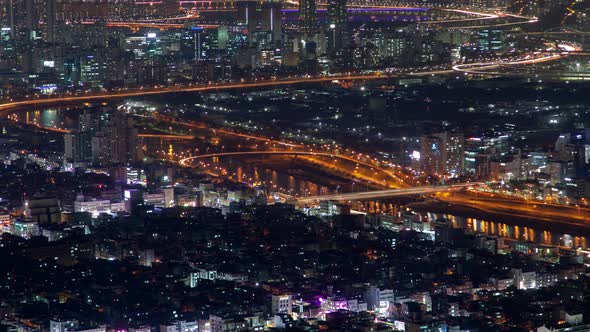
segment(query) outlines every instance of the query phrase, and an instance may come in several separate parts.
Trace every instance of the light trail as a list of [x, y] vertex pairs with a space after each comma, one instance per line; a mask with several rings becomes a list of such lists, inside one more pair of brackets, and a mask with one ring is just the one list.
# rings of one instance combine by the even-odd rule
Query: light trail
[[503, 66], [524, 65], [528, 65], [547, 62], [556, 60], [560, 59], [565, 56], [561, 54], [555, 55], [549, 55], [542, 57], [538, 58], [515, 61], [510, 62], [478, 63], [456, 65], [452, 67], [454, 71], [470, 74], [493, 75], [503, 75], [507, 73], [499, 72], [491, 72], [486, 70], [498, 69]]
[[[39, 99], [32, 99], [0, 104], [0, 111], [10, 110], [28, 106], [34, 106], [62, 104], [93, 101], [131, 97], [156, 95], [185, 92], [208, 92], [226, 90], [246, 89], [272, 87], [328, 82], [336, 80], [373, 80], [388, 79], [387, 75], [379, 73], [373, 74], [345, 75], [324, 76], [301, 78], [277, 79], [256, 82], [242, 83], [242, 82], [200, 85], [196, 85], [168, 87], [161, 87], [153, 89], [141, 89], [130, 91], [89, 94], [78, 96], [64, 96]], [[433, 73], [440, 74], [452, 74], [454, 70], [434, 70], [430, 71], [419, 72], [410, 74], [412, 76], [427, 76]]]
[[[137, 30], [141, 28], [156, 28], [160, 30], [177, 29], [183, 29], [188, 27], [184, 24], [180, 23], [161, 23], [139, 22], [116, 22], [112, 21], [106, 23], [107, 27], [125, 27], [133, 30]], [[197, 24], [197, 26], [206, 29], [215, 29], [219, 27], [219, 25], [205, 24]]]
[[183, 16], [178, 16], [163, 18], [143, 19], [137, 20], [137, 22], [163, 22], [183, 20], [188, 20], [198, 18], [198, 15], [193, 13], [189, 13]]
[[479, 12], [475, 12], [463, 10], [451, 9], [443, 9], [444, 11], [455, 12], [465, 14], [478, 16], [479, 17], [472, 18], [454, 19], [442, 20], [424, 21], [418, 22], [418, 24], [431, 25], [437, 24], [454, 23], [458, 23], [476, 21], [495, 19], [500, 18], [500, 15]]
[[[40, 106], [63, 105], [81, 102], [86, 102], [113, 99], [168, 94], [172, 93], [205, 92], [273, 87], [330, 82], [337, 80], [353, 81], [386, 80], [390, 78], [389, 75], [379, 72], [370, 74], [321, 76], [317, 77], [290, 78], [284, 79], [273, 79], [264, 81], [250, 82], [217, 83], [204, 85], [196, 85], [165, 87], [160, 87], [152, 89], [125, 90], [120, 92], [110, 92], [80, 95], [76, 96], [63, 96], [15, 101], [0, 104], [0, 111], [23, 110], [27, 107], [32, 106]], [[514, 65], [526, 65], [559, 59], [562, 55], [554, 55], [535, 59], [529, 59], [520, 61], [457, 65], [448, 70], [440, 70], [440, 69], [408, 73], [402, 73], [403, 75], [421, 77], [421, 76], [444, 75], [454, 74], [456, 71], [469, 73], [468, 69], [463, 68], [477, 65], [496, 66], [509, 64]]]
[[[182, 135], [160, 134], [145, 134], [139, 133], [136, 137], [145, 138], [160, 138], [164, 139], [183, 140], [190, 140], [195, 139], [195, 136], [187, 135]], [[73, 132], [67, 129], [43, 126], [35, 123], [23, 123], [23, 124], [35, 127], [44, 130], [57, 133], [66, 134]], [[21, 123], [17, 121], [13, 122]]]
[[[29, 106], [43, 106], [111, 99], [185, 92], [207, 92], [224, 90], [268, 87], [327, 82], [338, 80], [369, 80], [388, 79], [387, 75], [378, 72], [373, 74], [357, 75], [341, 75], [283, 79], [244, 83], [228, 83], [193, 86], [163, 87], [152, 89], [143, 89], [135, 91], [126, 91], [118, 93], [91, 94], [79, 96], [67, 96], [19, 101], [0, 104], [0, 111], [22, 110]], [[181, 159], [179, 165], [190, 166], [189, 161], [200, 158], [219, 157], [234, 155], [289, 154], [315, 156], [345, 159], [351, 162], [372, 168], [389, 176], [402, 186], [406, 184], [391, 171], [349, 156], [318, 152], [292, 151], [267, 151], [235, 152], [204, 155]], [[302, 198], [304, 201], [331, 199], [353, 200], [408, 195], [435, 193], [444, 190], [456, 190], [473, 184], [465, 184], [460, 186], [442, 187], [425, 187], [357, 193], [351, 194], [331, 195]], [[464, 72], [469, 73], [471, 67], [476, 66], [480, 69], [497, 68], [503, 65], [527, 65], [550, 61], [562, 58], [562, 54], [538, 58], [507, 62], [484, 63], [453, 66], [452, 70], [434, 70], [412, 73], [408, 76], [448, 75], [457, 72]], [[225, 134], [238, 136], [244, 138], [300, 147], [301, 145], [292, 144], [252, 135], [235, 133], [224, 129], [217, 129], [217, 131]], [[200, 128], [203, 126], [176, 121], [172, 121], [176, 124]], [[177, 135], [170, 135], [142, 134], [146, 137], [164, 136], [177, 139]], [[56, 132], [60, 128], [53, 128]], [[486, 75], [490, 72], [481, 72]]]
[[[192, 166], [192, 161], [202, 159], [217, 157], [245, 156], [268, 155], [299, 155], [334, 158], [341, 159], [373, 169], [393, 179], [398, 186], [407, 186], [407, 184], [398, 176], [391, 171], [380, 167], [374, 164], [367, 162], [345, 155], [321, 152], [305, 151], [287, 150], [285, 151], [253, 151], [235, 152], [215, 153], [207, 154], [184, 158], [178, 162], [181, 166], [188, 167]], [[372, 180], [375, 184], [379, 184], [382, 181]]]
[[[167, 119], [166, 118], [166, 122], [187, 127], [199, 129], [205, 129], [210, 131], [216, 134], [220, 133], [225, 135], [243, 138], [248, 140], [250, 139], [258, 141], [267, 142], [291, 148], [303, 148], [305, 145], [285, 142], [265, 137], [248, 134], [239, 133], [228, 130], [223, 128], [213, 129], [208, 127], [204, 124], [198, 124]], [[149, 118], [149, 117], [141, 115], [135, 114], [134, 116], [138, 117]]]
[[530, 32], [514, 33], [514, 35], [518, 35], [537, 36], [554, 36], [569, 35], [573, 35], [586, 36], [590, 35], [590, 30], [589, 32], [577, 31], [572, 30], [570, 31], [554, 31], [534, 32]]
[[485, 28], [500, 27], [513, 26], [525, 24], [530, 24], [538, 22], [538, 20], [536, 19], [529, 19], [529, 20], [518, 22], [497, 23], [493, 24], [470, 26], [451, 27], [449, 28], [456, 29], [480, 29]]
[[499, 19], [509, 17], [521, 20], [517, 22], [494, 23], [479, 25], [453, 26], [447, 27], [454, 29], [475, 29], [491, 27], [501, 27], [518, 25], [535, 23], [539, 20], [535, 17], [528, 17], [504, 13], [499, 14], [495, 14], [465, 10], [455, 9], [441, 9], [447, 11], [461, 13], [463, 14], [479, 16], [474, 18], [454, 19], [442, 20], [426, 21], [418, 22], [418, 24], [431, 25], [453, 23], [475, 22], [479, 21]]
[[495, 214], [504, 215], [512, 217], [527, 217], [550, 222], [557, 221], [577, 226], [590, 226], [590, 209], [582, 207], [573, 207], [564, 205], [546, 204], [535, 201], [527, 201], [516, 198], [509, 198], [495, 199], [479, 194], [468, 192], [456, 193], [453, 195], [438, 195], [437, 200], [459, 206], [468, 207], [491, 215]]
[[187, 135], [180, 135], [160, 134], [138, 134], [137, 136], [141, 138], [159, 138], [163, 139], [182, 140], [191, 140], [195, 139], [195, 136]]
[[297, 198], [296, 199], [298, 203], [312, 203], [320, 201], [332, 200], [339, 201], [348, 201], [372, 199], [385, 198], [400, 196], [419, 195], [433, 194], [443, 191], [447, 192], [460, 190], [464, 188], [476, 185], [476, 183], [468, 183], [464, 184], [460, 184], [449, 186], [432, 186], [418, 187], [406, 189], [397, 189], [373, 191], [369, 191], [354, 193], [334, 194], [330, 195], [312, 196]]
[[[431, 8], [413, 7], [360, 7], [356, 6], [347, 8], [347, 12], [373, 12], [371, 11], [380, 12], [393, 12], [402, 11], [406, 12], [409, 11], [422, 12], [429, 11]], [[288, 9], [282, 9], [281, 12], [296, 12], [300, 11], [296, 8], [292, 8]], [[317, 12], [327, 12], [327, 9], [318, 9]]]

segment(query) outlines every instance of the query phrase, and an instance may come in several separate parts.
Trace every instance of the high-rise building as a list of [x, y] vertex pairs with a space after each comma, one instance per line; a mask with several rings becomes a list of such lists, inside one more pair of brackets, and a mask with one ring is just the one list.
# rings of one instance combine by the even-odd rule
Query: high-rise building
[[84, 110], [80, 115], [78, 121], [78, 129], [69, 133], [64, 136], [65, 152], [65, 158], [75, 163], [84, 162], [91, 162], [93, 154], [92, 147], [92, 142], [93, 136], [97, 133], [100, 128], [100, 118], [96, 111], [88, 110]]
[[8, 32], [12, 39], [17, 39], [25, 38], [29, 40], [35, 38], [35, 32], [38, 26], [37, 9], [35, 5], [35, 0], [7, 0], [2, 2], [0, 9], [0, 28], [1, 28]]
[[25, 22], [27, 38], [28, 40], [32, 40], [36, 38], [36, 31], [38, 28], [38, 23], [37, 10], [35, 0], [25, 0], [25, 11], [26, 15]]
[[66, 134], [64, 141], [65, 158], [74, 162], [92, 162], [98, 164], [125, 164], [137, 160], [139, 151], [137, 144], [137, 131], [134, 127], [132, 118], [121, 112], [106, 112], [101, 114], [96, 111], [86, 111], [80, 116], [78, 130], [71, 133]]
[[111, 164], [132, 162], [137, 160], [139, 150], [137, 144], [137, 131], [133, 124], [133, 119], [125, 114], [120, 112], [114, 112], [105, 114], [105, 120], [99, 131], [92, 137], [92, 156], [93, 162], [100, 164]]
[[56, 28], [57, 13], [57, 9], [56, 0], [45, 0], [46, 7], [45, 10], [45, 34], [46, 32], [45, 39], [46, 41], [51, 43], [55, 42]]
[[3, 5], [1, 19], [2, 17], [2, 28], [8, 29], [11, 37], [13, 38], [15, 37], [16, 29], [15, 19], [16, 5], [15, 0], [6, 0]]
[[438, 134], [424, 135], [421, 138], [421, 165], [422, 171], [428, 174], [441, 176], [446, 175], [456, 176], [463, 172], [463, 166], [464, 158], [463, 154], [464, 148], [464, 136], [459, 133], [443, 132]]
[[257, 16], [256, 9], [257, 3], [254, 1], [242, 1], [237, 3], [238, 12], [237, 23], [245, 28], [247, 38], [250, 45], [252, 42], [252, 35], [256, 28]]
[[246, 1], [238, 3], [238, 24], [242, 25], [246, 27], [246, 33], [249, 45], [256, 44], [261, 47], [270, 46], [270, 44], [278, 44], [282, 39], [282, 22], [281, 3], [274, 1], [265, 2], [260, 4], [254, 1]]
[[262, 4], [261, 13], [262, 18], [260, 22], [262, 31], [267, 31], [270, 33], [272, 42], [275, 44], [279, 43], [282, 39], [282, 23], [281, 2], [266, 2]]
[[66, 159], [76, 163], [81, 162], [90, 162], [92, 159], [92, 133], [88, 131], [80, 131], [76, 132], [67, 133], [64, 137], [65, 151], [65, 157]]
[[348, 34], [348, 18], [346, 4], [348, 0], [328, 0], [327, 14], [328, 16], [328, 48], [331, 50], [339, 50], [347, 44]]
[[313, 35], [317, 28], [317, 9], [315, 0], [300, 0], [299, 3], [299, 23], [301, 31], [304, 35], [308, 36]]

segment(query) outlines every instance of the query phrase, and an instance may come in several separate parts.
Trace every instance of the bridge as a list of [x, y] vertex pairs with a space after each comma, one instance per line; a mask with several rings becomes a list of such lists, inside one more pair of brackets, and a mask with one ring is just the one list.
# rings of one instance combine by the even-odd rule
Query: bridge
[[468, 183], [444, 186], [425, 186], [408, 188], [407, 184], [390, 170], [384, 169], [374, 164], [359, 160], [349, 156], [330, 153], [307, 151], [289, 151], [256, 151], [234, 152], [205, 154], [186, 158], [180, 160], [179, 164], [186, 167], [192, 166], [192, 161], [216, 157], [246, 156], [267, 155], [296, 155], [319, 156], [342, 159], [369, 167], [378, 171], [396, 180], [396, 185], [401, 185], [402, 188], [387, 189], [383, 190], [361, 192], [302, 197], [285, 196], [289, 200], [294, 201], [298, 204], [307, 204], [330, 200], [341, 201], [347, 201], [364, 200], [404, 196], [434, 194], [444, 191], [455, 191], [470, 187], [478, 186], [478, 183]]
[[[395, 187], [408, 187], [407, 183], [392, 171], [381, 167], [375, 164], [346, 155], [321, 152], [308, 151], [286, 150], [279, 151], [276, 150], [272, 151], [253, 151], [233, 152], [217, 153], [205, 154], [186, 158], [179, 160], [179, 164], [186, 167], [190, 167], [193, 166], [192, 162], [196, 160], [218, 157], [247, 156], [281, 155], [298, 155], [320, 157], [329, 157], [329, 158], [345, 160], [349, 162], [368, 167], [385, 175], [395, 181]], [[386, 184], [390, 187], [392, 187], [391, 183]], [[376, 184], [382, 181], [374, 181]], [[363, 174], [359, 174], [360, 177]]]
[[[179, 93], [202, 92], [211, 92], [227, 90], [251, 89], [330, 82], [339, 80], [350, 81], [386, 80], [392, 78], [389, 74], [379, 71], [367, 74], [343, 74], [312, 76], [305, 76], [245, 82], [213, 83], [207, 84], [193, 84], [174, 86], [161, 86], [152, 88], [124, 89], [95, 93], [69, 94], [16, 101], [11, 101], [0, 104], [0, 112], [23, 109], [26, 107], [64, 105], [70, 105], [78, 103], [135, 97]], [[437, 75], [449, 75], [466, 69], [460, 65], [449, 69], [434, 69], [408, 73], [402, 72], [396, 74], [412, 77], [425, 77]], [[510, 62], [514, 65], [527, 65], [545, 61], [557, 60], [562, 55], [553, 55], [537, 58]], [[508, 63], [498, 61], [482, 64], [491, 66]]]
[[562, 27], [554, 28], [539, 32], [520, 32], [514, 33], [515, 36], [534, 37], [545, 39], [549, 39], [557, 42], [564, 41], [574, 42], [579, 43], [584, 47], [586, 47], [587, 40], [590, 35], [590, 31], [581, 31], [571, 27], [566, 26]]
[[[418, 1], [414, 2], [382, 0], [349, 0], [346, 7], [353, 8], [364, 8], [368, 7], [375, 8], [421, 8], [425, 6], [425, 3]], [[180, 7], [192, 7], [198, 9], [219, 9], [236, 8], [237, 3], [251, 1], [253, 0], [179, 0], [177, 2]], [[434, 3], [429, 3], [427, 9], [444, 9], [442, 8], [453, 9], [453, 7], [441, 5]], [[286, 0], [284, 4], [291, 7], [297, 7], [300, 1]], [[317, 2], [317, 7], [327, 7], [327, 1], [323, 0]]]
[[453, 29], [478, 29], [492, 27], [509, 27], [527, 24], [535, 23], [539, 20], [537, 18], [503, 13], [490, 13], [456, 9], [441, 9], [450, 12], [459, 13], [472, 16], [474, 17], [451, 19], [426, 21], [422, 22], [418, 22], [418, 26], [435, 26], [440, 28]]
[[400, 189], [394, 189], [373, 191], [369, 191], [353, 193], [334, 194], [317, 196], [313, 196], [292, 198], [298, 204], [303, 204], [316, 203], [320, 201], [326, 201], [330, 200], [335, 201], [344, 201], [367, 200], [374, 199], [398, 197], [402, 196], [421, 195], [433, 194], [446, 191], [455, 191], [470, 187], [477, 186], [479, 183], [463, 183], [463, 184], [440, 186], [428, 186]]
[[[5, 111], [16, 110], [31, 106], [41, 106], [68, 105], [79, 103], [131, 97], [158, 95], [176, 93], [201, 92], [212, 92], [224, 90], [228, 90], [251, 89], [273, 87], [307, 84], [330, 82], [336, 80], [354, 81], [385, 80], [389, 78], [388, 76], [379, 72], [368, 74], [329, 75], [317, 76], [305, 76], [281, 79], [274, 79], [246, 82], [215, 83], [205, 84], [191, 84], [180, 86], [162, 86], [154, 88], [142, 88], [130, 90], [126, 89], [122, 89], [118, 91], [112, 91], [96, 93], [87, 93], [75, 95], [68, 94], [59, 96], [55, 96], [17, 101], [12, 101], [0, 104], [0, 112]], [[425, 71], [408, 74], [410, 76], [424, 76], [452, 74], [454, 70], [438, 70]]]
[[[182, 23], [173, 23], [151, 22], [136, 22], [130, 21], [128, 22], [110, 21], [106, 23], [106, 26], [112, 28], [119, 27], [123, 27], [128, 28], [134, 31], [137, 31], [143, 28], [152, 28], [160, 30], [180, 29], [184, 29], [190, 27], [189, 25]], [[208, 29], [215, 29], [219, 27], [219, 25], [207, 24], [196, 24], [199, 28]]]
[[590, 35], [590, 31], [581, 31], [571, 27], [566, 26], [562, 27], [559, 27], [550, 29], [540, 32], [528, 32], [516, 33], [519, 34], [527, 35], [529, 36], [533, 35], [554, 36], [569, 35], [584, 36], [588, 36]]
[[189, 135], [183, 135], [163, 134], [145, 134], [139, 133], [141, 134], [136, 135], [141, 138], [155, 138], [173, 140], [191, 140], [195, 139], [195, 136]]
[[[162, 134], [157, 134], [139, 133], [136, 137], [143, 138], [155, 138], [173, 140], [192, 140], [196, 138], [196, 136], [188, 135], [184, 135]], [[71, 133], [72, 131], [68, 129], [55, 127], [49, 127], [40, 125], [36, 123], [25, 123], [26, 125], [33, 126], [42, 130], [58, 133], [65, 134]]]
[[568, 54], [563, 54], [559, 54], [549, 55], [541, 57], [522, 60], [492, 63], [476, 63], [456, 65], [452, 67], [455, 71], [467, 74], [497, 76], [515, 76], [519, 77], [526, 76], [532, 76], [539, 77], [538, 73], [530, 74], [532, 73], [520, 73], [501, 71], [499, 70], [508, 68], [512, 66], [523, 65], [529, 65], [542, 63], [560, 59], [566, 56]]

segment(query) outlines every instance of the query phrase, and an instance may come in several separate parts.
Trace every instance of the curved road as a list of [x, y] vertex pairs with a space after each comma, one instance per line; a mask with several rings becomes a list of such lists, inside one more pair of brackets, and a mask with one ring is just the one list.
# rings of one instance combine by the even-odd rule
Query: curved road
[[404, 187], [408, 185], [399, 177], [389, 170], [382, 168], [370, 163], [366, 162], [347, 156], [321, 152], [305, 151], [286, 150], [284, 151], [254, 151], [236, 152], [216, 153], [200, 155], [186, 158], [180, 160], [179, 164], [186, 167], [190, 167], [191, 165], [190, 161], [215, 157], [243, 156], [254, 155], [300, 155], [315, 156], [335, 158], [341, 159], [368, 167], [376, 170], [390, 177], [396, 181], [396, 185]]
[[477, 63], [456, 65], [452, 67], [455, 71], [464, 73], [468, 74], [491, 75], [507, 75], [514, 76], [520, 74], [514, 73], [509, 73], [494, 71], [489, 71], [492, 70], [499, 69], [503, 66], [528, 65], [536, 64], [541, 63], [552, 61], [560, 59], [565, 56], [561, 54], [557, 54], [555, 55], [549, 55], [538, 58], [507, 62], [491, 63]]

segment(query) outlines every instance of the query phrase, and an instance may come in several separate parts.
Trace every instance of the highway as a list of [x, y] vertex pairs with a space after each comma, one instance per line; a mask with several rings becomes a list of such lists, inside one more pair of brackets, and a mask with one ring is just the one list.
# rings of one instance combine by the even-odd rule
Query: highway
[[[386, 75], [379, 73], [372, 74], [343, 75], [279, 79], [265, 81], [228, 83], [166, 87], [107, 93], [91, 94], [76, 96], [64, 96], [9, 102], [0, 105], [0, 111], [23, 111], [32, 106], [45, 106], [86, 102], [111, 99], [155, 95], [184, 92], [205, 92], [223, 90], [257, 88], [328, 82], [335, 80], [370, 80], [387, 79]], [[374, 164], [362, 161], [350, 156], [301, 150], [304, 146], [273, 140], [268, 138], [245, 134], [236, 133], [223, 129], [216, 129], [215, 132], [239, 137], [267, 142], [273, 142], [297, 150], [277, 151], [265, 151], [231, 152], [196, 156], [180, 160], [180, 164], [184, 166], [190, 166], [192, 160], [212, 157], [233, 156], [241, 155], [288, 154], [336, 158], [342, 159], [371, 168], [388, 176], [398, 186], [405, 187], [407, 186], [393, 171], [379, 167]], [[434, 70], [411, 73], [410, 75], [417, 76], [446, 75], [458, 72], [490, 74], [487, 70], [499, 69], [502, 65], [527, 65], [556, 60], [565, 56], [560, 54], [516, 61], [469, 64], [455, 66], [450, 70]], [[452, 189], [444, 187], [429, 188], [425, 187], [400, 189], [336, 195], [304, 198], [305, 202], [327, 199], [342, 200], [371, 199], [406, 195], [434, 193]], [[204, 128], [202, 125], [176, 121], [171, 123], [192, 127]], [[143, 137], [156, 137], [177, 138], [173, 135], [143, 134]], [[191, 135], [186, 135], [181, 139], [192, 139]], [[494, 207], [500, 209], [504, 207], [498, 205]], [[462, 188], [459, 186], [451, 188]]]
[[455, 71], [464, 73], [468, 74], [491, 75], [511, 75], [509, 76], [520, 75], [516, 73], [509, 73], [494, 71], [490, 70], [500, 69], [505, 66], [530, 65], [552, 61], [560, 59], [566, 56], [562, 54], [556, 54], [554, 55], [548, 55], [541, 57], [537, 58], [514, 61], [494, 63], [478, 63], [464, 64], [456, 65], [452, 67]]
[[471, 191], [464, 192], [444, 193], [437, 195], [436, 199], [454, 205], [468, 207], [492, 215], [502, 215], [513, 218], [523, 217], [527, 217], [549, 222], [556, 221], [578, 226], [585, 224], [589, 226], [590, 211], [587, 207], [550, 204], [538, 201], [528, 201], [514, 197], [496, 196], [498, 195]]
[[[517, 15], [502, 13], [495, 14], [482, 12], [478, 12], [466, 10], [454, 9], [442, 9], [445, 11], [460, 13], [468, 15], [478, 16], [476, 17], [472, 17], [459, 19], [437, 20], [418, 22], [419, 25], [438, 25], [453, 29], [472, 29], [488, 27], [497, 27], [518, 25], [536, 23], [539, 19], [532, 17], [526, 17]], [[464, 25], [456, 26], [452, 24], [460, 23], [485, 22], [493, 20], [504, 19], [508, 18], [515, 19], [518, 21], [512, 22], [503, 22], [474, 25]]]
[[[469, 29], [487, 27], [496, 27], [517, 25], [534, 23], [538, 21], [536, 17], [527, 17], [504, 13], [495, 13], [483, 12], [463, 9], [443, 8], [439, 10], [472, 16], [474, 17], [447, 19], [416, 22], [420, 25], [436, 25], [447, 26], [447, 24], [452, 24], [478, 22], [484, 22], [507, 18], [518, 19], [516, 22], [505, 22], [485, 24], [474, 26], [465, 25], [451, 27], [457, 29]], [[190, 23], [199, 18], [199, 15], [190, 12], [190, 14], [165, 18], [156, 18], [148, 20], [122, 21], [107, 20], [107, 27], [126, 27], [136, 31], [142, 28], [154, 28], [162, 30], [173, 29], [185, 29], [187, 26], [184, 22]], [[184, 0], [179, 2], [180, 5], [189, 3], [195, 5], [200, 4], [208, 6], [198, 9], [199, 12], [216, 11], [237, 11], [235, 4], [241, 0]], [[381, 10], [394, 11], [421, 11], [431, 9], [429, 8], [406, 6], [393, 6], [387, 5], [383, 6], [359, 5], [350, 5], [348, 11], [377, 11]], [[214, 29], [220, 26], [217, 24], [206, 24], [192, 23], [206, 29]], [[214, 3], [217, 3], [223, 7], [211, 8]], [[83, 24], [94, 24], [96, 21], [84, 21]], [[283, 11], [297, 11], [297, 9], [286, 9]], [[327, 4], [323, 3], [317, 3], [321, 6]]]
[[538, 36], [536, 35], [544, 36], [549, 36], [558, 35], [556, 36], [569, 35], [586, 36], [590, 35], [590, 31], [582, 31], [568, 27], [568, 28], [551, 29], [540, 32], [520, 32], [514, 34], [516, 35]]
[[195, 136], [187, 135], [182, 135], [162, 134], [145, 134], [139, 133], [141, 134], [136, 135], [141, 138], [158, 138], [162, 139], [181, 140], [191, 140], [195, 139]]
[[473, 29], [494, 28], [516, 26], [526, 24], [530, 24], [538, 22], [538, 20], [536, 19], [528, 19], [526, 20], [514, 22], [507, 22], [495, 23], [479, 25], [454, 26], [448, 28], [457, 29]]
[[[242, 138], [248, 140], [253, 140], [262, 142], [266, 143], [270, 143], [291, 148], [303, 148], [305, 145], [280, 141], [265, 137], [248, 134], [239, 133], [231, 131], [226, 129], [220, 128], [211, 128], [207, 127], [205, 123], [198, 123], [184, 122], [171, 119], [165, 119], [165, 122], [172, 124], [183, 126], [196, 129], [201, 129], [210, 131], [213, 135], [225, 135], [229, 136]], [[150, 118], [146, 116], [137, 114], [134, 114], [135, 117]]]
[[[108, 27], [125, 27], [130, 29], [136, 31], [143, 28], [153, 28], [161, 30], [178, 29], [183, 29], [187, 27], [186, 24], [180, 23], [172, 23], [150, 22], [128, 22], [110, 21], [105, 25]], [[206, 29], [215, 29], [219, 27], [219, 25], [207, 24], [195, 24], [199, 27]]]
[[[215, 83], [209, 84], [181, 86], [163, 86], [150, 89], [124, 90], [117, 92], [91, 93], [80, 95], [69, 95], [9, 102], [0, 104], [0, 111], [18, 110], [31, 106], [46, 106], [77, 103], [124, 98], [186, 92], [210, 92], [214, 91], [274, 87], [329, 82], [336, 80], [359, 80], [363, 81], [388, 79], [387, 75], [380, 72], [369, 74], [357, 74], [310, 77], [304, 77], [264, 80], [252, 82]], [[439, 69], [408, 73], [400, 73], [404, 75], [418, 77], [438, 75], [449, 75], [457, 72], [474, 73], [472, 67], [476, 67], [480, 70], [474, 72], [488, 74], [481, 69], [497, 68], [501, 65], [528, 65], [560, 59], [564, 55], [550, 55], [532, 59], [526, 59], [518, 61], [482, 63], [462, 65], [456, 65], [452, 69], [444, 70]]]
[[[391, 170], [379, 167], [374, 164], [357, 159], [346, 155], [321, 152], [290, 150], [285, 150], [281, 151], [251, 151], [235, 152], [217, 153], [205, 154], [186, 158], [179, 160], [179, 164], [186, 167], [190, 167], [193, 166], [193, 161], [216, 157], [249, 156], [278, 155], [299, 155], [315, 157], [326, 157], [345, 160], [350, 162], [370, 168], [387, 176], [393, 182], [388, 182], [385, 186], [402, 187], [407, 187], [408, 185], [397, 175]], [[364, 180], [371, 181], [376, 184], [382, 183], [381, 179], [378, 179], [369, 174], [364, 174], [363, 172], [359, 172], [355, 175]], [[340, 170], [344, 171], [341, 167]], [[335, 167], [335, 165], [330, 166]]]
[[[15, 110], [21, 107], [32, 106], [40, 106], [94, 101], [132, 97], [156, 95], [184, 92], [209, 92], [223, 90], [229, 90], [287, 86], [291, 85], [330, 82], [334, 80], [371, 80], [388, 79], [386, 75], [379, 73], [373, 74], [342, 75], [311, 77], [302, 77], [282, 79], [275, 79], [260, 81], [248, 82], [217, 83], [198, 85], [159, 87], [150, 89], [124, 90], [120, 92], [92, 93], [82, 95], [42, 98], [11, 102], [0, 104], [0, 111]], [[435, 70], [413, 73], [407, 75], [416, 76], [426, 76], [433, 75], [452, 74], [453, 70]]]
[[[189, 135], [183, 135], [161, 134], [155, 134], [139, 133], [137, 136], [141, 138], [156, 138], [176, 140], [190, 140], [195, 139], [195, 136]], [[71, 132], [71, 130], [61, 128], [42, 126], [35, 123], [29, 123], [25, 125], [33, 126], [40, 129], [52, 132], [66, 134]]]
[[400, 189], [396, 189], [373, 191], [369, 191], [354, 193], [335, 194], [318, 196], [312, 196], [297, 198], [296, 199], [299, 204], [311, 203], [328, 200], [343, 201], [366, 200], [384, 198], [389, 198], [398, 196], [421, 195], [432, 194], [460, 190], [466, 187], [477, 185], [476, 183], [469, 183], [465, 184], [459, 184], [451, 186], [429, 186]]
[[[183, 159], [178, 162], [183, 166], [188, 167], [192, 166], [192, 161], [214, 157], [253, 155], [297, 155], [322, 156], [342, 159], [369, 167], [374, 169], [379, 168], [374, 165], [348, 156], [314, 152], [289, 150], [281, 151], [264, 151], [235, 152], [207, 154]], [[203, 124], [197, 124], [177, 121], [166, 119], [167, 122], [192, 128], [205, 129], [211, 131], [216, 135], [220, 134], [250, 140], [260, 141], [293, 149], [294, 148], [301, 149], [306, 147], [300, 144], [295, 144], [274, 140], [269, 138], [233, 132], [225, 129], [212, 129], [207, 127]], [[155, 134], [139, 133], [137, 136], [141, 138], [153, 138], [173, 140], [193, 140], [198, 136], [188, 135], [162, 134]], [[36, 123], [28, 123], [27, 126], [33, 126], [42, 130], [63, 134], [71, 133], [69, 129], [43, 126]], [[381, 172], [397, 180], [403, 186], [403, 180], [388, 170], [382, 169]], [[146, 116], [135, 114], [136, 117], [147, 118]], [[329, 166], [325, 162], [324, 166]]]

